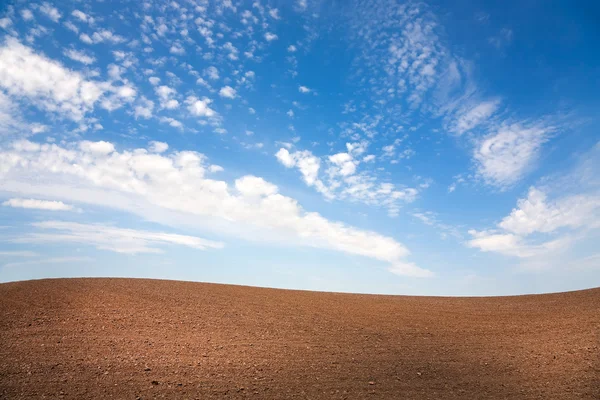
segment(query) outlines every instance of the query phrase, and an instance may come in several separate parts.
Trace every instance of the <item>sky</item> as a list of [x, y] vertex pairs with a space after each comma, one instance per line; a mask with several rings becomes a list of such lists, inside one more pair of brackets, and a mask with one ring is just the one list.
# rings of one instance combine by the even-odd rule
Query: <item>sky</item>
[[0, 2], [0, 282], [51, 277], [106, 276], [175, 279], [309, 290], [418, 295], [505, 295], [562, 291], [600, 286], [600, 24], [600, 7], [593, 2], [494, 1], [298, 0], [182, 0], [145, 2], [125, 1]]

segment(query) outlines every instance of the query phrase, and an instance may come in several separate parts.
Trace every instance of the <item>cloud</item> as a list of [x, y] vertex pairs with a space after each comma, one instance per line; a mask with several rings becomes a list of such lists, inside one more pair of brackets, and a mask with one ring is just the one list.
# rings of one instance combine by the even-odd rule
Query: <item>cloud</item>
[[292, 156], [288, 150], [284, 148], [282, 148], [276, 153], [276, 157], [280, 163], [282, 163], [285, 167], [290, 168], [296, 165], [295, 157], [292, 157]]
[[311, 89], [305, 86], [299, 86], [299, 92], [302, 93], [306, 94], [307, 93], [311, 92]]
[[37, 256], [37, 253], [30, 251], [0, 251], [0, 257], [33, 257]]
[[234, 99], [236, 96], [236, 90], [229, 86], [225, 86], [220, 89], [219, 94], [220, 96], [225, 98]]
[[368, 155], [364, 157], [362, 161], [365, 162], [371, 162], [375, 160], [376, 156], [374, 155]]
[[546, 194], [537, 188], [530, 187], [527, 198], [518, 200], [516, 208], [497, 225], [504, 230], [519, 235], [529, 235], [536, 232], [545, 233], [550, 233], [562, 228], [576, 229], [585, 226], [600, 226], [600, 197], [592, 194], [580, 194], [561, 197], [549, 203]]
[[163, 153], [168, 150], [169, 147], [167, 143], [156, 141], [151, 141], [149, 144], [149, 151], [155, 153]]
[[29, 21], [34, 19], [33, 13], [28, 9], [25, 9], [21, 10], [21, 16], [25, 21]]
[[91, 154], [95, 156], [105, 156], [115, 151], [115, 148], [113, 144], [109, 142], [103, 141], [91, 142], [93, 141], [80, 141], [79, 144], [79, 148], [82, 152]]
[[295, 9], [300, 12], [305, 11], [307, 8], [307, 0], [296, 0], [295, 5]]
[[12, 198], [2, 203], [3, 206], [7, 206], [15, 208], [34, 209], [56, 211], [68, 211], [73, 210], [74, 207], [72, 205], [66, 204], [61, 201], [55, 201], [32, 199]]
[[91, 37], [91, 41], [96, 44], [98, 43], [109, 42], [115, 44], [119, 44], [125, 42], [126, 40], [125, 38], [106, 29], [101, 29], [101, 30], [94, 32]]
[[46, 221], [31, 224], [36, 228], [43, 230], [52, 230], [52, 233], [43, 233], [33, 232], [11, 240], [15, 243], [62, 243], [67, 242], [90, 245], [102, 250], [106, 250], [121, 253], [135, 254], [144, 253], [160, 253], [164, 252], [157, 246], [168, 244], [180, 245], [200, 250], [213, 249], [220, 249], [224, 247], [224, 243], [203, 239], [198, 237], [158, 232], [119, 228], [107, 225], [97, 224], [84, 224], [72, 222], [56, 221]]
[[96, 60], [93, 56], [88, 55], [84, 52], [78, 51], [73, 49], [69, 49], [64, 51], [64, 54], [68, 57], [73, 60], [84, 64], [87, 65], [93, 64]]
[[[165, 155], [148, 153], [145, 149], [107, 153], [83, 151], [79, 143], [72, 143], [66, 147], [50, 144], [38, 144], [21, 140], [0, 151], [0, 177], [3, 182], [3, 190], [18, 193], [46, 193], [62, 199], [101, 205], [143, 214], [146, 218], [155, 218], [162, 213], [176, 213], [185, 217], [185, 222], [213, 230], [226, 225], [228, 233], [254, 240], [265, 240], [327, 249], [366, 257], [387, 263], [396, 273], [401, 271], [414, 276], [430, 276], [432, 272], [419, 268], [401, 268], [410, 252], [403, 245], [392, 238], [329, 220], [317, 213], [305, 211], [295, 200], [279, 193], [275, 185], [251, 176], [241, 177], [235, 182], [235, 191], [231, 190], [227, 182], [206, 178], [206, 157], [199, 153], [188, 151], [175, 152]], [[52, 234], [38, 233], [23, 237], [24, 241], [50, 241], [63, 240], [90, 243], [98, 247], [121, 251], [156, 251], [147, 244], [151, 237], [137, 231], [125, 230], [97, 225], [85, 225], [61, 222], [35, 224], [39, 228], [61, 230]], [[172, 223], [172, 217], [163, 220]]]
[[213, 100], [206, 98], [201, 99], [201, 100], [194, 96], [190, 96], [185, 100], [188, 105], [188, 111], [193, 115], [199, 117], [209, 117], [207, 118], [213, 117], [217, 115], [215, 111], [208, 106]]
[[549, 135], [555, 128], [540, 125], [527, 127], [520, 124], [513, 124], [500, 126], [497, 131], [484, 137], [477, 146], [473, 156], [476, 164], [478, 175], [483, 178], [485, 182], [503, 189], [511, 186], [523, 177], [533, 165], [536, 160], [542, 144], [549, 139]]
[[508, 28], [502, 28], [500, 32], [496, 35], [488, 39], [489, 43], [498, 49], [500, 49], [508, 45], [512, 42], [513, 36], [513, 31]]
[[279, 10], [276, 8], [274, 8], [269, 10], [269, 15], [273, 18], [277, 20], [281, 19], [280, 18], [279, 14]]
[[167, 86], [163, 85], [161, 86], [155, 87], [155, 91], [160, 101], [161, 108], [168, 109], [174, 109], [179, 107], [179, 102], [174, 98], [177, 94], [177, 90]]
[[423, 212], [414, 212], [410, 213], [413, 217], [419, 220], [424, 224], [432, 227], [438, 230], [439, 235], [442, 239], [446, 239], [449, 235], [462, 240], [463, 237], [459, 230], [454, 227], [450, 225], [445, 224], [439, 221], [436, 213], [429, 211], [425, 211]]
[[148, 119], [152, 117], [152, 113], [154, 108], [154, 103], [143, 96], [139, 99], [138, 103], [134, 109], [134, 115], [136, 119], [141, 118]]
[[160, 122], [169, 124], [172, 127], [180, 129], [183, 129], [183, 123], [171, 117], [163, 117], [165, 116], [159, 118], [159, 120]]
[[70, 14], [79, 20], [83, 22], [86, 22], [93, 23], [95, 19], [89, 16], [85, 13], [79, 10], [75, 10]]
[[564, 249], [576, 238], [573, 233], [583, 233], [587, 231], [600, 228], [600, 193], [595, 192], [563, 195], [549, 201], [546, 193], [535, 187], [531, 187], [526, 198], [517, 200], [517, 207], [497, 225], [497, 229], [483, 231], [469, 230], [474, 239], [468, 240], [467, 245], [488, 252], [496, 252], [505, 255], [526, 258], [542, 255], [546, 255], [551, 252]]
[[204, 73], [209, 79], [214, 80], [218, 80], [220, 76], [219, 77], [219, 72], [217, 68], [213, 66], [210, 66], [204, 70]]
[[5, 45], [0, 48], [0, 85], [13, 95], [25, 96], [38, 103], [44, 108], [51, 110], [61, 109], [70, 114], [73, 119], [80, 119], [83, 113], [91, 108], [93, 104], [101, 95], [104, 91], [95, 83], [86, 81], [78, 74], [65, 69], [61, 65], [46, 58], [33, 53], [31, 49], [22, 45], [13, 39], [7, 39]]
[[102, 99], [101, 105], [105, 108], [111, 110], [121, 107], [124, 101], [131, 101], [136, 94], [135, 90], [128, 85], [114, 86], [110, 83], [86, 80], [82, 75], [64, 67], [59, 63], [49, 59], [42, 55], [35, 54], [31, 48], [24, 46], [12, 38], [7, 38], [4, 44], [0, 49], [0, 86], [12, 97], [26, 99], [42, 110], [58, 114], [63, 117], [76, 121], [82, 120], [87, 113], [93, 110], [95, 103]]
[[461, 135], [488, 120], [496, 111], [500, 103], [500, 100], [492, 100], [479, 103], [467, 109], [463, 110], [455, 116], [456, 120], [451, 128], [451, 131]]
[[45, 2], [39, 7], [39, 11], [41, 12], [54, 22], [58, 22], [62, 15], [61, 14], [58, 10], [58, 9], [52, 6], [49, 3]]
[[185, 48], [179, 43], [174, 43], [170, 48], [170, 53], [178, 55], [182, 55], [185, 54]]
[[270, 32], [266, 32], [264, 36], [267, 41], [270, 42], [278, 39], [278, 37], [277, 35]]
[[10, 18], [6, 17], [0, 19], [0, 28], [7, 30], [12, 24], [12, 20]]
[[8, 263], [3, 265], [6, 268], [12, 268], [30, 265], [51, 264], [59, 264], [77, 262], [79, 263], [84, 262], [90, 262], [95, 260], [89, 257], [81, 257], [73, 256], [71, 257], [57, 257], [32, 260]]
[[277, 194], [278, 190], [277, 186], [266, 181], [262, 178], [254, 176], [249, 175], [238, 179], [235, 182], [235, 187], [244, 197], [255, 198], [259, 198], [264, 196], [268, 196]]
[[[367, 142], [346, 143], [347, 151], [325, 157], [323, 161], [307, 150], [291, 152], [286, 148], [281, 148], [275, 155], [278, 161], [287, 168], [295, 167], [301, 172], [303, 180], [307, 185], [313, 187], [328, 200], [344, 199], [369, 205], [388, 208], [388, 214], [394, 217], [398, 215], [401, 203], [413, 202], [419, 192], [413, 188], [398, 187], [392, 183], [378, 182], [377, 177], [365, 171], [357, 172], [360, 162], [360, 157], [366, 150]], [[322, 162], [326, 167], [322, 179], [320, 175]]]

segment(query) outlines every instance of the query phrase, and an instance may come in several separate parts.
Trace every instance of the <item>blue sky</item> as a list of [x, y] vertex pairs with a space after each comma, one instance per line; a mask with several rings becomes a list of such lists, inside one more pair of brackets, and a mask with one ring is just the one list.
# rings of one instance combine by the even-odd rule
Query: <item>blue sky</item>
[[571, 2], [502, 1], [458, 2], [346, 1], [278, 1], [180, 0], [159, 2], [10, 2], [0, 10], [0, 281], [73, 276], [122, 276], [193, 280], [300, 289], [423, 295], [498, 295], [570, 290], [600, 285], [600, 135], [598, 131], [600, 61], [597, 5]]

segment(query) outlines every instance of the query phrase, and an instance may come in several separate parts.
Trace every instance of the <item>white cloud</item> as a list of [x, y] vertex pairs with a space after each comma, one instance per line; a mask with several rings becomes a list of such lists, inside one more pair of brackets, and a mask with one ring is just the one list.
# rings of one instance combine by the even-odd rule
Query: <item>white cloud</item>
[[94, 43], [98, 43], [109, 42], [115, 44], [119, 44], [125, 42], [126, 40], [125, 38], [106, 29], [101, 29], [101, 30], [94, 32], [91, 38]]
[[373, 154], [369, 155], [368, 155], [364, 157], [362, 161], [365, 162], [373, 162], [375, 159], [376, 158], [375, 155], [371, 155]]
[[527, 198], [518, 200], [516, 208], [497, 225], [506, 231], [519, 235], [527, 235], [537, 232], [550, 233], [562, 228], [576, 229], [588, 225], [600, 225], [600, 197], [593, 195], [575, 195], [565, 196], [549, 203], [546, 194], [533, 186], [529, 191]]
[[489, 119], [496, 111], [500, 103], [499, 99], [498, 100], [485, 101], [465, 110], [461, 113], [457, 114], [455, 123], [451, 130], [460, 135], [474, 128]]
[[209, 79], [214, 80], [218, 80], [219, 78], [219, 72], [217, 68], [213, 66], [210, 66], [204, 70], [204, 73]]
[[59, 113], [75, 121], [81, 120], [86, 113], [93, 109], [94, 103], [111, 87], [106, 84], [87, 80], [80, 74], [65, 68], [60, 64], [45, 57], [34, 53], [32, 49], [22, 45], [14, 39], [8, 38], [0, 50], [0, 86], [9, 94], [16, 97], [26, 98], [40, 108], [46, 111]]
[[152, 114], [154, 107], [154, 103], [143, 96], [139, 100], [137, 104], [134, 109], [134, 115], [136, 119], [141, 117], [147, 119], [151, 118], [153, 114]]
[[234, 99], [236, 96], [236, 90], [229, 86], [225, 86], [220, 89], [219, 94], [220, 96], [225, 98]]
[[46, 221], [31, 224], [41, 230], [52, 230], [52, 233], [29, 233], [11, 241], [18, 243], [60, 243], [67, 242], [90, 245], [102, 250], [106, 250], [121, 253], [135, 254], [144, 253], [163, 253], [162, 249], [158, 247], [167, 244], [175, 244], [200, 250], [213, 249], [220, 249], [224, 247], [223, 243], [192, 236], [119, 228], [107, 225], [95, 224], [84, 224], [72, 222], [56, 221]]
[[178, 120], [175, 119], [171, 117], [166, 117], [162, 116], [164, 117], [160, 117], [159, 121], [163, 123], [167, 123], [168, 124], [172, 127], [180, 129], [183, 129], [183, 123], [182, 123]]
[[61, 14], [58, 10], [58, 9], [52, 6], [49, 3], [45, 2], [39, 7], [39, 10], [54, 22], [58, 22], [62, 15]]
[[305, 86], [299, 86], [299, 92], [303, 93], [307, 93], [311, 92], [311, 89]]
[[86, 22], [93, 23], [95, 19], [89, 16], [85, 13], [79, 10], [75, 10], [70, 14], [79, 20], [83, 22]]
[[170, 53], [178, 55], [182, 55], [185, 54], [185, 48], [179, 43], [174, 43], [170, 48]]
[[28, 21], [32, 20], [34, 17], [32, 12], [28, 9], [25, 9], [21, 10], [21, 17], [24, 19], [22, 20]]
[[188, 109], [191, 114], [195, 116], [202, 117], [208, 117], [208, 118], [216, 116], [216, 112], [208, 106], [213, 101], [207, 98], [199, 99], [194, 96], [190, 96], [185, 100], [188, 105]]
[[488, 42], [492, 45], [498, 49], [508, 45], [512, 41], [513, 37], [513, 31], [508, 28], [502, 28], [500, 32], [496, 35], [492, 37], [488, 38]]
[[307, 8], [307, 0], [296, 0], [295, 5], [296, 10], [299, 11], [305, 11]]
[[269, 10], [269, 15], [273, 18], [277, 20], [281, 19], [280, 18], [279, 14], [279, 10], [276, 8], [274, 8]]
[[361, 161], [356, 158], [366, 152], [367, 142], [346, 143], [348, 152], [344, 152], [325, 157], [324, 162], [327, 166], [323, 179], [319, 177], [321, 169], [321, 159], [315, 156], [309, 150], [290, 152], [291, 144], [285, 148], [281, 148], [275, 155], [279, 162], [287, 168], [296, 167], [301, 172], [304, 182], [309, 186], [313, 187], [328, 200], [345, 199], [370, 205], [388, 208], [388, 214], [394, 217], [398, 215], [401, 203], [413, 202], [419, 192], [413, 188], [397, 187], [392, 183], [378, 182], [376, 177], [366, 172], [357, 173], [357, 168]]
[[64, 26], [68, 29], [76, 34], [80, 33], [79, 32], [79, 28], [74, 24], [70, 21], [66, 21], [65, 23], [64, 21]]
[[170, 109], [174, 109], [179, 107], [179, 102], [174, 98], [177, 94], [177, 90], [167, 86], [163, 85], [161, 86], [155, 87], [155, 91], [160, 101], [161, 108]]
[[66, 204], [61, 201], [40, 200], [36, 199], [12, 198], [2, 203], [3, 206], [7, 206], [15, 208], [34, 209], [56, 211], [68, 211], [73, 210], [73, 206]]
[[156, 77], [151, 77], [148, 79], [150, 83], [154, 86], [158, 85], [160, 82], [161, 81], [160, 78]]
[[34, 257], [38, 255], [34, 252], [30, 251], [0, 251], [0, 257]]
[[287, 50], [292, 53], [297, 51], [297, 49], [295, 45], [291, 45], [289, 46], [288, 46]]
[[[94, 42], [90, 36], [88, 34], [82, 33], [79, 37], [81, 41], [87, 44], [93, 44]], [[75, 32], [77, 32], [76, 30]]]
[[[227, 182], [206, 178], [206, 156], [188, 151], [173, 152], [167, 155], [151, 154], [142, 149], [98, 154], [82, 151], [78, 142], [62, 147], [55, 144], [37, 144], [26, 141], [20, 141], [0, 151], [0, 173], [4, 191], [25, 194], [43, 193], [63, 199], [112, 207], [142, 214], [145, 218], [159, 219], [172, 224], [174, 219], [165, 215], [180, 215], [183, 223], [229, 233], [253, 240], [265, 240], [328, 249], [366, 257], [387, 263], [395, 273], [400, 272], [414, 276], [430, 276], [431, 272], [416, 267], [408, 269], [405, 259], [410, 253], [403, 245], [392, 238], [328, 220], [317, 213], [305, 211], [295, 200], [277, 192], [276, 186], [264, 181], [242, 176], [236, 183], [236, 189], [232, 192]], [[120, 234], [104, 227], [54, 222], [37, 227], [56, 229], [64, 232], [29, 236], [22, 239], [55, 241], [61, 239], [93, 244], [98, 247], [116, 250], [115, 246], [124, 246], [134, 240], [136, 245], [128, 246], [127, 251], [132, 247], [138, 251], [148, 250], [148, 237], [129, 230]], [[256, 229], [263, 233], [257, 236]]]
[[280, 163], [282, 163], [285, 167], [289, 168], [294, 167], [296, 163], [295, 158], [291, 156], [290, 152], [286, 149], [282, 148], [276, 153], [276, 157]]
[[93, 64], [96, 60], [94, 57], [89, 55], [84, 52], [75, 50], [73, 49], [68, 49], [70, 50], [65, 50], [64, 53], [67, 57], [73, 60], [84, 64], [87, 65]]
[[277, 35], [270, 32], [266, 32], [264, 36], [267, 41], [270, 42], [278, 39], [278, 37]]
[[466, 244], [470, 247], [478, 248], [483, 251], [496, 252], [501, 254], [523, 258], [546, 255], [552, 252], [566, 248], [574, 239], [572, 232], [578, 232], [600, 228], [600, 193], [594, 193], [562, 195], [549, 202], [546, 193], [535, 187], [531, 187], [526, 198], [518, 200], [516, 208], [497, 225], [498, 229], [483, 231], [472, 230], [468, 232], [474, 237]]
[[169, 147], [167, 143], [156, 141], [151, 141], [149, 144], [149, 151], [155, 153], [162, 153], [168, 150]]
[[356, 171], [356, 163], [352, 156], [348, 153], [338, 153], [328, 157], [329, 161], [338, 168], [334, 173], [343, 176], [353, 175]]
[[0, 28], [5, 29], [5, 30], [9, 28], [8, 27], [12, 25], [12, 21], [10, 18], [6, 17], [0, 19]]
[[94, 260], [89, 257], [81, 257], [73, 256], [71, 257], [57, 257], [32, 260], [17, 262], [13, 262], [5, 264], [4, 265], [5, 268], [12, 268], [24, 266], [29, 265], [52, 264], [59, 264], [75, 262], [89, 262]]
[[278, 191], [277, 186], [266, 181], [262, 178], [248, 175], [238, 179], [235, 182], [235, 187], [244, 197], [255, 198], [259, 198], [265, 196], [275, 195]]
[[553, 128], [542, 126], [525, 127], [520, 124], [502, 125], [497, 131], [483, 138], [476, 147], [474, 155], [478, 173], [487, 183], [503, 188], [509, 187], [522, 178], [535, 162], [542, 144], [546, 141]]
[[467, 247], [477, 248], [485, 252], [494, 252], [508, 256], [523, 258], [529, 258], [537, 256], [547, 255], [551, 252], [563, 249], [569, 244], [569, 238], [565, 237], [536, 244], [527, 244], [523, 237], [508, 233], [499, 233], [492, 231], [485, 231], [481, 232], [470, 230], [469, 232], [474, 238], [467, 242]]
[[85, 153], [90, 153], [95, 156], [104, 156], [109, 154], [115, 151], [115, 148], [113, 144], [109, 142], [103, 141], [91, 142], [93, 141], [80, 141], [79, 144], [79, 149]]

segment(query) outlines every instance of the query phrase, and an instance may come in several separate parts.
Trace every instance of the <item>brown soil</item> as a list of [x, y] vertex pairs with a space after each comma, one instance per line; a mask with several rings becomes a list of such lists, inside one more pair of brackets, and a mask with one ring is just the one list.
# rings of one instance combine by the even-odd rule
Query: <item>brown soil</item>
[[85, 398], [102, 399], [193, 398], [412, 399], [600, 399], [600, 289], [557, 294], [490, 298], [452, 298], [358, 295], [293, 291], [186, 282], [128, 279], [57, 279], [0, 284], [0, 398]]

